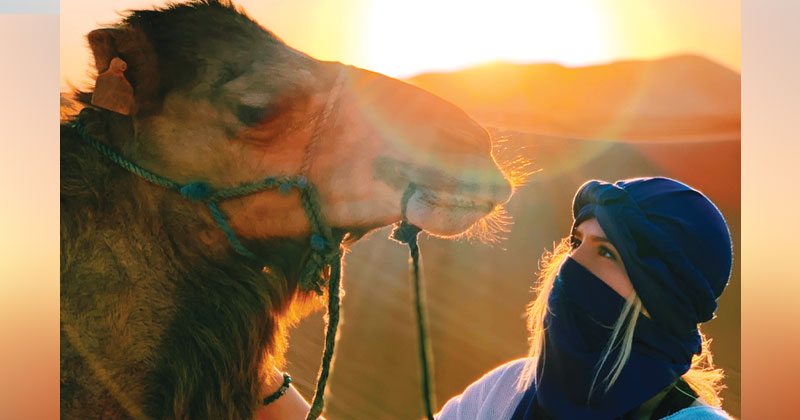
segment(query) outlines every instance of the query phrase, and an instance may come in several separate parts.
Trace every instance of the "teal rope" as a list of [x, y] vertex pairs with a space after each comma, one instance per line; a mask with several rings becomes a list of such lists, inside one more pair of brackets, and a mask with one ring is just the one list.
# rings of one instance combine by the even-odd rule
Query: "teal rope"
[[277, 189], [285, 195], [294, 188], [300, 190], [301, 202], [310, 224], [312, 252], [301, 276], [300, 284], [301, 290], [312, 290], [321, 295], [324, 282], [321, 271], [342, 256], [338, 246], [334, 246], [335, 242], [330, 228], [321, 211], [321, 207], [317, 194], [305, 176], [288, 176], [268, 177], [260, 181], [243, 183], [233, 188], [214, 190], [205, 182], [198, 182], [182, 185], [147, 170], [129, 161], [103, 143], [94, 139], [84, 126], [79, 118], [72, 124], [83, 140], [118, 165], [146, 180], [179, 193], [187, 198], [207, 204], [213, 218], [237, 253], [250, 259], [257, 260], [257, 256], [242, 244], [229, 224], [225, 216], [217, 206], [219, 202], [271, 189]]
[[257, 259], [256, 255], [254, 254], [241, 244], [235, 234], [214, 202], [209, 202], [208, 205], [212, 215], [217, 223], [228, 239], [231, 244], [238, 253], [252, 259]]
[[331, 265], [331, 270], [328, 291], [328, 322], [325, 339], [325, 343], [321, 365], [317, 380], [317, 387], [309, 413], [306, 420], [316, 420], [322, 413], [324, 406], [324, 394], [327, 381], [330, 374], [330, 368], [333, 357], [340, 312], [340, 290], [341, 268], [342, 270], [341, 260], [336, 260]]
[[301, 203], [306, 213], [309, 222], [311, 233], [311, 245], [314, 250], [304, 268], [300, 278], [301, 286], [308, 290], [314, 289], [321, 294], [320, 283], [316, 280], [321, 278], [320, 272], [326, 267], [341, 259], [341, 252], [333, 237], [332, 231], [321, 210], [321, 206], [319, 202], [319, 198], [315, 190], [311, 188], [305, 188], [301, 190]]
[[173, 181], [152, 173], [137, 165], [124, 159], [123, 157], [112, 150], [106, 145], [94, 139], [85, 129], [80, 120], [76, 120], [73, 125], [84, 141], [115, 163], [127, 170], [151, 182], [161, 186], [175, 191], [179, 191], [181, 186]]
[[427, 314], [425, 310], [426, 306], [424, 291], [424, 283], [420, 268], [420, 254], [417, 241], [420, 228], [408, 222], [406, 213], [408, 201], [416, 190], [415, 183], [410, 183], [401, 200], [401, 222], [392, 230], [391, 239], [408, 245], [412, 267], [419, 348], [419, 352], [422, 383], [422, 392], [425, 406], [426, 416], [429, 420], [434, 420], [433, 414], [435, 410], [436, 403], [434, 391], [432, 348], [427, 329]]

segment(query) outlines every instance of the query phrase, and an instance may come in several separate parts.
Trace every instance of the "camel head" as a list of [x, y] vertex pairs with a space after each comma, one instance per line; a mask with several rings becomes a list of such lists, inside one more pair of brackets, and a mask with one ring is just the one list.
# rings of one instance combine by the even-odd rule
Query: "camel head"
[[[124, 75], [134, 88], [134, 102], [128, 126], [134, 134], [114, 145], [137, 164], [180, 183], [205, 181], [215, 188], [225, 188], [271, 176], [300, 174], [305, 167], [307, 176], [319, 193], [323, 211], [331, 226], [349, 231], [365, 232], [401, 220], [401, 197], [412, 182], [418, 188], [408, 202], [407, 215], [410, 222], [435, 235], [457, 235], [497, 213], [512, 194], [512, 186], [494, 161], [489, 133], [459, 108], [419, 88], [373, 72], [333, 62], [320, 61], [291, 48], [232, 5], [210, 1], [173, 5], [157, 10], [133, 11], [117, 25], [94, 30], [88, 36], [98, 72], [105, 72], [114, 56], [123, 59], [127, 65]], [[309, 225], [297, 195], [266, 191], [220, 204], [235, 232], [246, 240], [307, 235]]]

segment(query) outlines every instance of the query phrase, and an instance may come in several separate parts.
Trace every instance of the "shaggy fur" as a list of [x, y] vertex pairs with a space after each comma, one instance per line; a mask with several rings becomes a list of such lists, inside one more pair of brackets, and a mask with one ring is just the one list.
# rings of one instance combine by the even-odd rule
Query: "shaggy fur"
[[[201, 418], [250, 419], [258, 406], [257, 393], [269, 368], [282, 363], [287, 327], [314, 307], [317, 300], [298, 291], [297, 284], [301, 266], [311, 251], [306, 238], [247, 244], [263, 258], [268, 270], [236, 254], [217, 230], [204, 205], [190, 202], [170, 191], [154, 186], [125, 171], [82, 143], [75, 130], [64, 124], [61, 130], [61, 365], [62, 418]], [[210, 244], [198, 240], [198, 234], [211, 235]], [[96, 113], [84, 110], [81, 117], [86, 121]], [[96, 114], [95, 126], [105, 121]], [[104, 112], [109, 120], [120, 119]]]

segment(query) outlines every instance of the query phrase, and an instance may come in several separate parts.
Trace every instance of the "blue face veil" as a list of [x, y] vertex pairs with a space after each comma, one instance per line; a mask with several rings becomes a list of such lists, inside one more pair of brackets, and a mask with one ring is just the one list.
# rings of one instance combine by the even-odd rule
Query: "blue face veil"
[[717, 299], [728, 282], [732, 262], [731, 241], [727, 226], [720, 212], [703, 194], [677, 181], [666, 178], [638, 178], [615, 182], [589, 181], [580, 187], [573, 201], [573, 230], [585, 220], [595, 218], [620, 255], [635, 290], [651, 317], [640, 314], [636, 321], [630, 357], [613, 385], [607, 390], [604, 382], [620, 349], [618, 344], [601, 366], [601, 360], [612, 333], [612, 327], [622, 312], [626, 300], [570, 256], [563, 263], [553, 285], [544, 322], [545, 332], [545, 350], [533, 381], [511, 419], [614, 419], [630, 412], [674, 382], [690, 368], [692, 356], [701, 352], [701, 340], [697, 325], [713, 317]]

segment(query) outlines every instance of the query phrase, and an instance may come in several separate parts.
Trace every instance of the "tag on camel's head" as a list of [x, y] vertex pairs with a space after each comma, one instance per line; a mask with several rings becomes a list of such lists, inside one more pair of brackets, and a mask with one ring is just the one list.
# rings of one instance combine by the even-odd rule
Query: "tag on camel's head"
[[93, 30], [87, 35], [87, 39], [94, 58], [97, 77], [91, 101], [92, 105], [126, 115], [147, 115], [158, 111], [160, 104], [158, 93], [160, 84], [160, 76], [158, 72], [158, 59], [152, 46], [144, 33], [140, 29], [127, 25], [123, 25]]
[[91, 103], [96, 106], [125, 115], [130, 115], [134, 102], [133, 87], [125, 77], [124, 72], [127, 68], [127, 64], [120, 57], [114, 57], [110, 62], [108, 69], [97, 77], [95, 88], [92, 97]]

